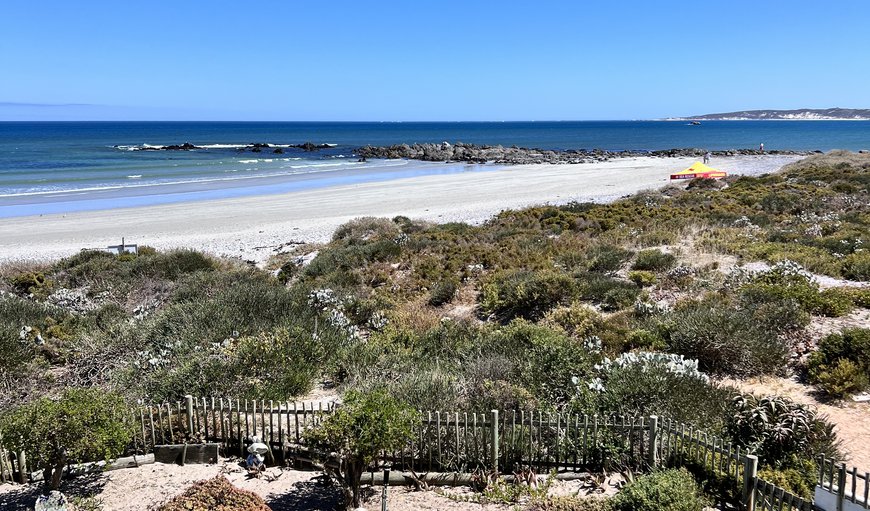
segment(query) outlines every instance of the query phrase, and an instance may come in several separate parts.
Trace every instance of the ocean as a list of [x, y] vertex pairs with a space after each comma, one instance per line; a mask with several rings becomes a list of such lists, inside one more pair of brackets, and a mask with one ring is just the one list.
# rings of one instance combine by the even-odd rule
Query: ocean
[[[273, 193], [442, 173], [487, 171], [498, 168], [492, 165], [445, 164], [394, 160], [359, 162], [352, 152], [359, 146], [441, 141], [556, 149], [649, 150], [694, 147], [713, 150], [755, 148], [762, 142], [767, 150], [870, 149], [870, 121], [707, 121], [696, 127], [680, 121], [567, 121], [563, 122], [89, 122], [0, 122], [0, 218], [6, 217], [94, 210]], [[285, 146], [280, 154], [269, 148], [257, 153], [239, 151], [245, 144], [264, 143], [284, 146], [309, 142], [331, 146], [313, 153]], [[208, 148], [191, 151], [134, 151], [137, 147], [187, 143]]]

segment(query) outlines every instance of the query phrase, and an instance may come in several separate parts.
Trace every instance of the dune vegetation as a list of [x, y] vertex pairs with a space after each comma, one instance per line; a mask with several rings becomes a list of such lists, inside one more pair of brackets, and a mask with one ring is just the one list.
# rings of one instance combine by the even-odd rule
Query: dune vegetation
[[[767, 454], [767, 470], [798, 472], [795, 481], [813, 479], [808, 463], [819, 452], [838, 458], [837, 440], [829, 423], [810, 408], [779, 400], [789, 419], [804, 421], [785, 439], [769, 434], [784, 424], [773, 414], [765, 424], [752, 423], [752, 410], [772, 403], [744, 396], [721, 379], [797, 372], [836, 397], [862, 390], [868, 385], [867, 351], [842, 346], [845, 338], [867, 343], [867, 330], [857, 329], [824, 341], [818, 354], [806, 328], [815, 317], [842, 317], [869, 304], [870, 255], [863, 246], [870, 221], [870, 157], [836, 152], [807, 158], [772, 175], [707, 180], [640, 193], [609, 204], [574, 203], [503, 212], [481, 225], [420, 223], [406, 217], [356, 219], [338, 229], [330, 243], [304, 246], [274, 258], [265, 270], [187, 250], [160, 252], [143, 247], [137, 255], [84, 252], [51, 264], [21, 263], [2, 267], [0, 307], [0, 412], [74, 387], [100, 388], [129, 400], [176, 400], [185, 394], [282, 399], [303, 396], [318, 384], [333, 386], [340, 392], [384, 392], [400, 403], [423, 410], [544, 410], [610, 414], [658, 414], [682, 420]], [[836, 286], [820, 286], [817, 275], [838, 279]]]

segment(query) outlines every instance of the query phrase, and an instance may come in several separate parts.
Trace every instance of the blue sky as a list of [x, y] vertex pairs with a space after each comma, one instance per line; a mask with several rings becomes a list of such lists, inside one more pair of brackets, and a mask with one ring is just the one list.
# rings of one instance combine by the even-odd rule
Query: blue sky
[[818, 1], [696, 1], [511, 2], [454, 1], [205, 2], [47, 1], [5, 2], [0, 9], [0, 120], [84, 119], [163, 120], [532, 120], [653, 118], [755, 108], [843, 107], [870, 108], [870, 2], [862, 0]]

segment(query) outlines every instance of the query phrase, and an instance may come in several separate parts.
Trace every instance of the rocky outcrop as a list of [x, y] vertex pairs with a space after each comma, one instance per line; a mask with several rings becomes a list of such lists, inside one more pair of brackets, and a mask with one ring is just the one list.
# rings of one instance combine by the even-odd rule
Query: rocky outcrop
[[[273, 153], [280, 154], [284, 153], [285, 148], [293, 148], [300, 149], [307, 152], [311, 152], [329, 148], [334, 146], [327, 144], [316, 144], [311, 142], [307, 142], [299, 144], [292, 144], [286, 145], [280, 144], [258, 143], [252, 143], [236, 148], [236, 152], [261, 152], [267, 149], [274, 149]], [[162, 146], [156, 145], [145, 145], [133, 147], [128, 150], [134, 151], [178, 151], [201, 150], [209, 150], [209, 147], [197, 146], [188, 142], [181, 144], [175, 144]], [[114, 146], [125, 150], [128, 146]]]
[[[393, 159], [410, 159], [426, 161], [435, 161], [479, 163], [489, 162], [498, 164], [583, 163], [609, 160], [615, 158], [635, 156], [678, 157], [694, 157], [701, 158], [707, 151], [703, 149], [693, 148], [673, 149], [653, 151], [609, 151], [597, 149], [589, 150], [552, 150], [532, 148], [493, 146], [458, 143], [454, 144], [444, 142], [440, 144], [425, 143], [421, 144], [403, 144], [383, 147], [375, 146], [366, 146], [355, 150], [361, 161], [370, 158]], [[724, 151], [714, 151], [710, 153], [714, 156], [754, 155], [767, 154], [786, 154], [805, 155], [811, 152], [787, 151], [770, 151], [762, 152], [750, 149], [735, 149]]]

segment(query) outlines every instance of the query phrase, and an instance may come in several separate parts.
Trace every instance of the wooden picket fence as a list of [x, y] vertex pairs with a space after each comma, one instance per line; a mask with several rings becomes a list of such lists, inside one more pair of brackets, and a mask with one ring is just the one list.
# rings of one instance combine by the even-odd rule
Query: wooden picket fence
[[[640, 470], [661, 466], [677, 467], [688, 465], [724, 479], [734, 486], [735, 499], [743, 510], [810, 511], [820, 509], [815, 504], [757, 476], [758, 457], [704, 431], [676, 421], [655, 417], [606, 417], [585, 415], [493, 410], [488, 413], [425, 411], [412, 439], [401, 449], [382, 455], [395, 471], [470, 473], [478, 471], [496, 471], [504, 474], [528, 469], [537, 473], [570, 472], [599, 468]], [[187, 397], [182, 401], [139, 406], [129, 411], [136, 425], [131, 450], [134, 454], [151, 453], [156, 445], [210, 442], [219, 443], [225, 455], [243, 455], [255, 437], [272, 448], [274, 459], [283, 463], [311, 462], [314, 456], [305, 442], [305, 432], [318, 426], [336, 408], [333, 402], [287, 402]], [[834, 495], [838, 502], [849, 502], [869, 510], [870, 475], [821, 459], [819, 473], [819, 487]], [[24, 454], [0, 451], [0, 482], [19, 481], [26, 463]]]
[[849, 468], [844, 464], [837, 464], [822, 456], [819, 461], [819, 467], [818, 488], [832, 495], [835, 501], [835, 509], [840, 510], [846, 509], [846, 503], [850, 503], [852, 509], [870, 509], [870, 472], [859, 473], [856, 467]]
[[665, 418], [658, 426], [658, 431], [654, 432], [656, 459], [652, 465], [677, 466], [684, 466], [691, 463], [708, 474], [721, 476], [735, 484], [736, 498], [744, 509], [752, 511], [758, 510], [773, 511], [812, 511], [816, 509], [812, 503], [758, 476], [758, 458], [721, 438], [709, 434], [702, 430]]
[[194, 398], [188, 395], [184, 401], [154, 405], [144, 405], [130, 411], [136, 423], [133, 440], [134, 450], [141, 454], [152, 452], [155, 445], [191, 442], [213, 442], [220, 443], [226, 455], [236, 454], [244, 457], [247, 447], [255, 436], [276, 451], [286, 452], [286, 448], [302, 445], [305, 431], [320, 424], [326, 415], [333, 411], [335, 404], [331, 402], [277, 402], [273, 401], [209, 398]]

